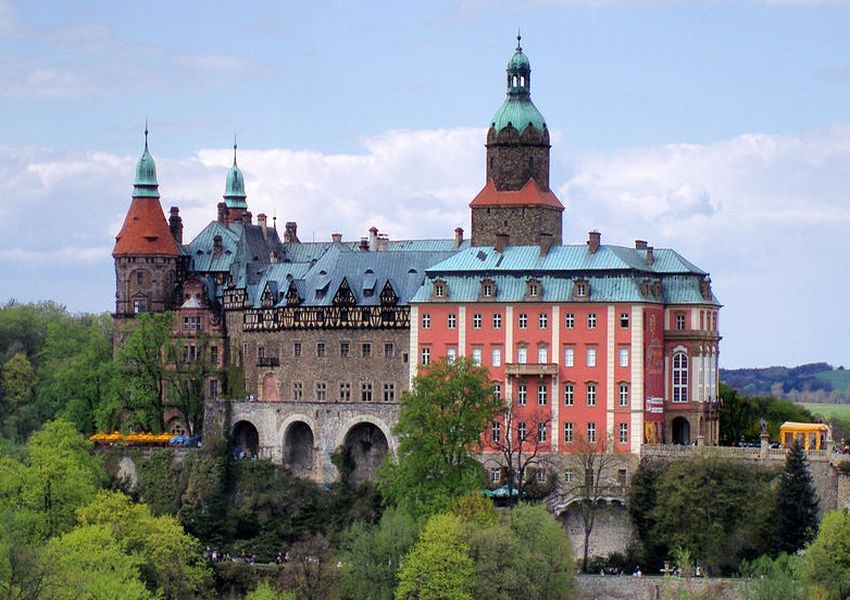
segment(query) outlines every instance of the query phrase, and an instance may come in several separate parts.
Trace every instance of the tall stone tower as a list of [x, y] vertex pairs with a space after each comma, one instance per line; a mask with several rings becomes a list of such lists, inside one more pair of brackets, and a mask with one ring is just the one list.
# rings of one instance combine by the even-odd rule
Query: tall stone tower
[[507, 235], [511, 245], [530, 245], [539, 243], [542, 235], [555, 244], [562, 244], [562, 214], [564, 207], [549, 187], [550, 141], [549, 134], [544, 118], [530, 98], [531, 74], [530, 62], [522, 50], [518, 34], [516, 50], [507, 66], [507, 98], [493, 117], [487, 136], [486, 185], [470, 204], [472, 225], [471, 245], [496, 245], [496, 235]]
[[114, 316], [119, 327], [136, 314], [144, 312], [158, 312], [174, 309], [177, 297], [177, 272], [180, 250], [174, 236], [178, 234], [176, 210], [172, 214], [175, 226], [173, 230], [166, 221], [160, 202], [155, 164], [148, 150], [148, 132], [146, 127], [144, 151], [137, 164], [132, 200], [112, 253], [115, 262], [116, 282], [116, 304]]

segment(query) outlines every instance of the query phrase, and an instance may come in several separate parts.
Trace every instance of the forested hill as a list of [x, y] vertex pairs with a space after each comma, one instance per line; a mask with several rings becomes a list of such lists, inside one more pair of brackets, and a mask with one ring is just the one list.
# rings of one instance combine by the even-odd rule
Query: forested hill
[[821, 362], [791, 367], [776, 366], [764, 368], [720, 369], [720, 381], [745, 395], [771, 395], [796, 401], [850, 403], [848, 388], [850, 381], [850, 372], [842, 366], [836, 368], [827, 363]]

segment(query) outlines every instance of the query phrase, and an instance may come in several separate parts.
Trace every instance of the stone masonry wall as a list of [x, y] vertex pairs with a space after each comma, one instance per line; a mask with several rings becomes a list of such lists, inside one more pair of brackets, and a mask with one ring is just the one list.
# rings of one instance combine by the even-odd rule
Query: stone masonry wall
[[510, 235], [509, 245], [535, 245], [539, 243], [539, 233], [548, 233], [552, 235], [552, 244], [562, 244], [562, 211], [553, 207], [545, 206], [524, 207], [520, 206], [508, 206], [506, 207], [476, 207], [471, 209], [472, 235], [472, 245], [479, 246], [483, 245], [496, 246], [496, 234], [505, 233]]

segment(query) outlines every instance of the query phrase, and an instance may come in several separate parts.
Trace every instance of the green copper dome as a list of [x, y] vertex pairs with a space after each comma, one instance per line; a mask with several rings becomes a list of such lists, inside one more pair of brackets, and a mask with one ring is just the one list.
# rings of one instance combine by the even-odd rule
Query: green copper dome
[[521, 36], [517, 35], [517, 48], [506, 68], [507, 76], [507, 98], [491, 120], [491, 125], [498, 133], [510, 124], [521, 133], [530, 125], [542, 131], [546, 127], [545, 120], [540, 112], [531, 101], [530, 92], [531, 69], [529, 60], [523, 52], [520, 44]]
[[247, 208], [246, 197], [244, 182], [244, 177], [236, 162], [236, 146], [234, 143], [234, 162], [227, 175], [226, 180], [225, 192], [223, 197], [228, 208]]
[[158, 185], [155, 163], [148, 149], [148, 131], [146, 127], [145, 132], [145, 145], [143, 153], [137, 163], [136, 168], [133, 197], [142, 197], [159, 198]]

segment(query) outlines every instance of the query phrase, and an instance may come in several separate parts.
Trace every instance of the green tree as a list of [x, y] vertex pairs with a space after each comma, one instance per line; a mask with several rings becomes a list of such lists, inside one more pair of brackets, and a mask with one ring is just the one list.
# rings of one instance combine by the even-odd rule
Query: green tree
[[295, 600], [295, 595], [291, 592], [278, 592], [266, 581], [261, 581], [256, 588], [251, 591], [245, 596], [245, 600]]
[[657, 502], [657, 492], [658, 484], [663, 468], [656, 463], [643, 459], [633, 477], [628, 492], [628, 505], [631, 519], [641, 544], [641, 556], [643, 563], [655, 569], [660, 569], [663, 562], [669, 553], [664, 544], [659, 542], [654, 530], [656, 523], [654, 515]]
[[129, 379], [128, 393], [125, 397], [123, 411], [128, 413], [125, 425], [132, 429], [142, 429], [157, 432], [162, 431], [164, 424], [163, 403], [167, 376], [163, 350], [170, 338], [174, 318], [172, 313], [142, 313], [135, 318], [118, 356]]
[[177, 515], [179, 520], [190, 533], [207, 543], [223, 543], [228, 537], [228, 510], [226, 485], [227, 459], [223, 456], [203, 455], [193, 461], [186, 489], [182, 496], [180, 508]]
[[139, 558], [141, 577], [151, 591], [166, 598], [178, 598], [202, 595], [209, 590], [212, 580], [212, 574], [202, 558], [198, 541], [184, 532], [179, 523], [173, 517], [166, 515], [155, 517], [147, 505], [133, 503], [129, 497], [121, 493], [101, 491], [93, 502], [77, 511], [80, 526], [106, 526], [115, 540], [123, 544], [129, 553]]
[[494, 524], [484, 528], [472, 528], [469, 534], [469, 539], [474, 566], [473, 574], [474, 588], [473, 597], [495, 600], [513, 600], [517, 598], [529, 598], [526, 593], [537, 584], [532, 579], [540, 574], [532, 572], [536, 566], [527, 564], [527, 543], [517, 538], [509, 528], [503, 524]]
[[784, 598], [812, 598], [809, 594], [809, 587], [799, 578], [800, 559], [796, 556], [782, 553], [774, 559], [764, 555], [750, 562], [744, 561], [741, 568], [741, 575], [747, 578], [743, 592], [743, 600], [774, 600]]
[[95, 600], [110, 600], [117, 598], [132, 600], [151, 599], [155, 597], [146, 589], [140, 578], [138, 558], [128, 553], [125, 545], [114, 537], [110, 528], [105, 525], [79, 527], [48, 542], [43, 555], [46, 576], [42, 593], [38, 597], [50, 600], [76, 600], [80, 598]]
[[565, 531], [543, 505], [519, 505], [510, 511], [510, 529], [517, 540], [523, 544], [524, 549], [522, 565], [526, 572], [525, 578], [531, 581], [525, 588], [522, 597], [530, 599], [553, 600], [564, 598], [573, 581], [575, 567], [572, 548]]
[[397, 600], [472, 600], [474, 563], [470, 555], [471, 549], [466, 539], [465, 530], [461, 521], [456, 515], [446, 513], [433, 516], [427, 522], [418, 541], [404, 558], [399, 573], [399, 583], [395, 596]]
[[817, 535], [803, 556], [801, 570], [803, 578], [830, 600], [843, 600], [850, 594], [850, 516], [844, 511], [829, 511], [823, 518]]
[[16, 352], [3, 365], [0, 375], [0, 389], [3, 398], [2, 413], [2, 422], [4, 434], [10, 438], [18, 440], [24, 439], [33, 423], [33, 408], [32, 403], [35, 384], [34, 370], [26, 354], [22, 352]]
[[481, 433], [486, 423], [492, 419], [501, 407], [500, 401], [494, 398], [490, 388], [487, 369], [476, 366], [469, 358], [460, 358], [452, 362], [442, 361], [434, 363], [414, 379], [413, 388], [402, 396], [400, 415], [394, 430], [399, 440], [396, 462], [386, 461], [379, 482], [380, 489], [389, 502], [403, 507], [416, 515], [429, 515], [447, 507], [453, 498], [481, 488], [484, 483], [483, 469], [473, 453], [473, 447], [479, 443]]
[[804, 547], [813, 539], [817, 532], [819, 504], [805, 453], [801, 445], [795, 441], [787, 453], [785, 468], [781, 476], [776, 499], [776, 522], [774, 550], [791, 554]]
[[163, 355], [165, 362], [165, 377], [167, 384], [167, 392], [165, 396], [165, 405], [178, 411], [190, 435], [201, 434], [203, 421], [205, 388], [207, 376], [214, 372], [216, 367], [210, 360], [210, 336], [203, 334], [195, 337], [174, 337], [167, 340], [163, 348]]

